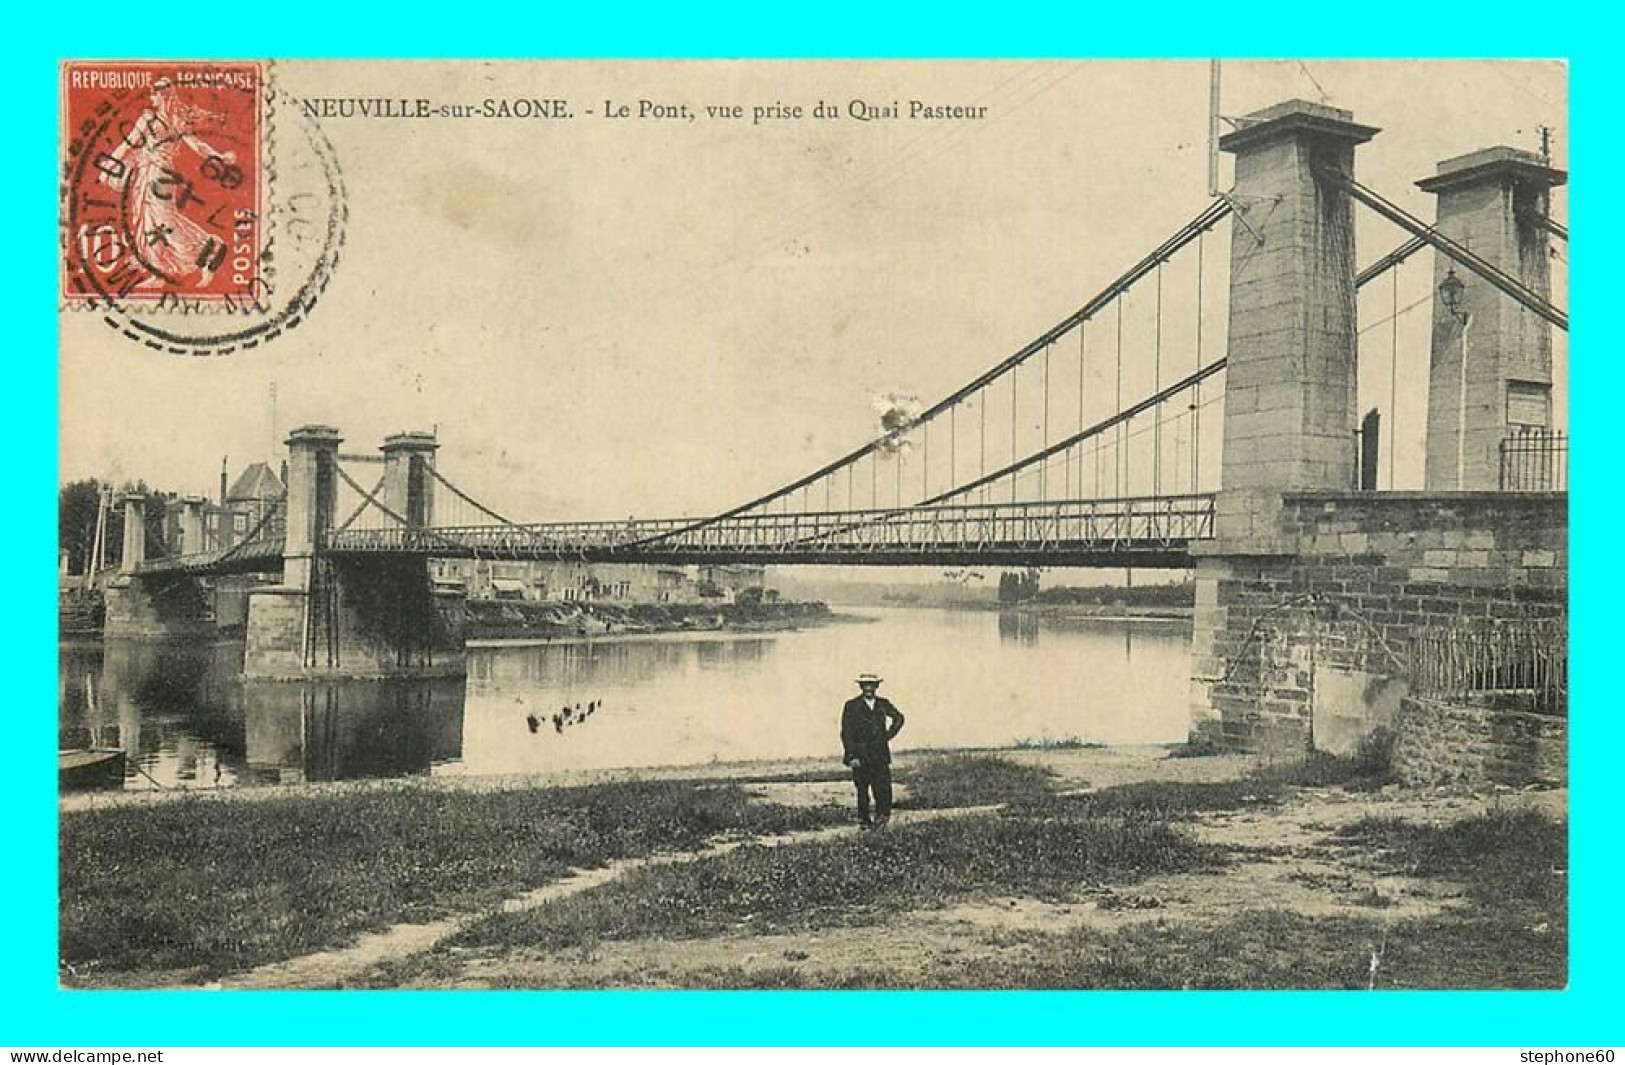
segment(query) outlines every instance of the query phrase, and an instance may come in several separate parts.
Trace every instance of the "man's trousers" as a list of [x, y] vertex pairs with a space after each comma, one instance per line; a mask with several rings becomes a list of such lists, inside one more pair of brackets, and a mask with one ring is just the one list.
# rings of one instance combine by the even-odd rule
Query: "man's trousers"
[[858, 821], [866, 824], [871, 823], [871, 792], [873, 797], [874, 823], [885, 823], [890, 817], [892, 805], [892, 784], [890, 764], [864, 760], [861, 764], [853, 769], [853, 778], [857, 794]]

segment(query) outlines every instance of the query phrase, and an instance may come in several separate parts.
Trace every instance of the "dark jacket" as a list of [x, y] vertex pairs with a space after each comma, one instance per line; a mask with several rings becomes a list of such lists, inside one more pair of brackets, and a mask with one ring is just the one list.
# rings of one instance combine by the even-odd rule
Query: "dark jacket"
[[877, 697], [874, 711], [869, 709], [861, 695], [847, 701], [842, 709], [841, 736], [843, 747], [843, 761], [849, 761], [855, 757], [861, 759], [865, 765], [889, 764], [891, 760], [888, 741], [897, 735], [904, 723], [904, 716], [885, 697]]

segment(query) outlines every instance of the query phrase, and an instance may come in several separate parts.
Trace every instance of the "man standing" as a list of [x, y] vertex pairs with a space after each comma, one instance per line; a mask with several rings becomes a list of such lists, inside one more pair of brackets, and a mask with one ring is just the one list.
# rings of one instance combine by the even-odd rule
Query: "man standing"
[[[862, 829], [880, 828], [888, 822], [892, 805], [891, 758], [888, 743], [903, 727], [904, 717], [891, 702], [877, 694], [881, 678], [871, 673], [865, 673], [856, 678], [861, 694], [847, 701], [843, 707], [841, 730], [844, 763], [852, 769], [857, 795], [858, 818]], [[871, 822], [870, 807], [871, 791], [874, 799], [875, 817]]]

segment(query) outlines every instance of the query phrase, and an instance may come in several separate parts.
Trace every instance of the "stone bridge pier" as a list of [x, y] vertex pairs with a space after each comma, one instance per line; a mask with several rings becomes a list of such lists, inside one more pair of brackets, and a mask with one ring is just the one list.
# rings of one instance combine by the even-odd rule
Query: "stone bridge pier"
[[[1355, 149], [1379, 132], [1339, 109], [1295, 100], [1249, 115], [1220, 145], [1236, 156], [1223, 450], [1214, 539], [1194, 545], [1197, 589], [1192, 651], [1192, 738], [1226, 749], [1300, 754], [1312, 748], [1350, 754], [1363, 738], [1392, 721], [1416, 675], [1413, 656], [1419, 635], [1470, 639], [1494, 629], [1567, 623], [1567, 492], [1494, 491], [1492, 460], [1510, 409], [1531, 425], [1550, 424], [1550, 346], [1546, 325], [1475, 279], [1467, 285], [1472, 336], [1442, 306], [1435, 309], [1426, 492], [1356, 490], [1357, 340], [1354, 233], [1351, 196], [1327, 171], [1354, 174]], [[1563, 176], [1506, 148], [1445, 162], [1422, 186], [1440, 195], [1439, 224], [1541, 293], [1550, 288], [1543, 239], [1525, 216]]]
[[[197, 579], [183, 573], [137, 574], [146, 559], [147, 507], [154, 502], [141, 493], [126, 493], [115, 500], [122, 510], [123, 524], [122, 552], [119, 572], [110, 580], [105, 593], [106, 610], [103, 633], [106, 638], [185, 638], [212, 635], [214, 626], [206, 595]], [[183, 518], [183, 532], [189, 525]]]
[[[462, 596], [435, 589], [425, 555], [415, 553], [341, 556], [328, 553], [327, 540], [335, 525], [340, 435], [333, 427], [308, 424], [289, 435], [283, 584], [255, 590], [249, 600], [244, 672], [246, 677], [295, 679], [343, 677], [460, 676], [466, 672]], [[415, 528], [432, 522], [431, 466], [436, 443], [429, 434], [402, 432], [384, 444], [385, 478], [379, 501]]]

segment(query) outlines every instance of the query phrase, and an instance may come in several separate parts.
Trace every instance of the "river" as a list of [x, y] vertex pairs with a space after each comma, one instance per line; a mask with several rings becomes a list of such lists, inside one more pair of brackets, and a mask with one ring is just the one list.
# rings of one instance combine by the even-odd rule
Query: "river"
[[126, 789], [231, 787], [430, 774], [482, 775], [810, 757], [838, 758], [838, 712], [861, 671], [884, 676], [882, 690], [908, 718], [893, 749], [991, 747], [1076, 741], [1115, 744], [1179, 741], [1188, 726], [1189, 622], [1081, 619], [946, 610], [861, 608], [865, 620], [785, 633], [704, 633], [526, 646], [471, 647], [467, 680], [303, 683], [246, 681], [241, 677], [242, 643], [187, 644], [126, 641], [63, 645], [60, 651], [59, 747], [121, 747], [130, 753]]

